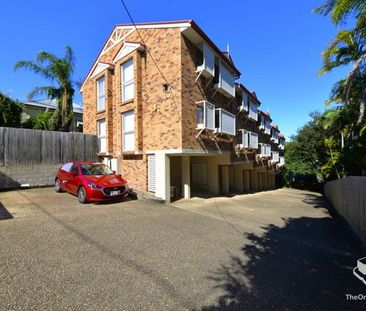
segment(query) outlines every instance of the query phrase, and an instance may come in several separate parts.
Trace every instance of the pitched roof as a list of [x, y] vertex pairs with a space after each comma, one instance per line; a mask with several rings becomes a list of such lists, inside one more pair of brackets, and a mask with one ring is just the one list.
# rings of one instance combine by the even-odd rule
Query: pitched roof
[[252, 92], [247, 89], [244, 85], [240, 83], [236, 83], [237, 86], [247, 93], [248, 96], [259, 105], [261, 105], [261, 103], [259, 99], [257, 97], [255, 92], [253, 90]]
[[135, 26], [137, 29], [150, 28], [172, 28], [191, 27], [205, 41], [211, 46], [214, 50], [235, 73], [239, 78], [240, 72], [235, 66], [231, 58], [226, 56], [213, 42], [193, 20], [175, 20], [173, 21], [147, 22], [142, 23], [138, 23], [132, 24], [133, 23], [119, 24], [115, 25], [115, 26], [108, 37], [88, 72], [84, 80], [81, 88], [81, 92], [83, 91], [83, 87], [86, 81], [91, 74], [102, 54], [114, 32], [118, 28], [127, 28], [131, 30], [135, 29]]
[[[41, 108], [54, 110], [57, 108], [57, 104], [56, 99], [43, 99], [45, 100], [29, 101], [25, 101], [21, 103], [26, 106], [31, 106]], [[82, 114], [83, 113], [83, 109], [82, 105], [75, 103], [73, 103], [73, 109], [74, 113], [78, 113]]]

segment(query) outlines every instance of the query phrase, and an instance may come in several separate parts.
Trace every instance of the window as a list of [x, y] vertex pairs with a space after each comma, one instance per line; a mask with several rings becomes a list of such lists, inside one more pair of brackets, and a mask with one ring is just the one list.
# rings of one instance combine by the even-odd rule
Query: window
[[230, 72], [228, 68], [220, 61], [219, 65], [218, 82], [213, 86], [218, 89], [217, 90], [223, 94], [228, 97], [235, 97], [235, 78]]
[[249, 99], [247, 94], [243, 93], [242, 98], [242, 104], [241, 109], [245, 111], [248, 111], [249, 103]]
[[203, 106], [200, 106], [196, 107], [197, 124], [198, 126], [196, 127], [200, 128], [203, 128], [204, 126], [204, 108]]
[[61, 169], [66, 172], [71, 172], [71, 167], [72, 169], [73, 163], [71, 162], [69, 163], [67, 163], [62, 166]]
[[254, 149], [258, 149], [258, 134], [253, 132], [249, 132], [249, 148]]
[[134, 111], [129, 111], [122, 114], [122, 123], [123, 147], [123, 151], [134, 151], [135, 149], [135, 140], [134, 119]]
[[122, 102], [124, 102], [130, 100], [134, 98], [134, 70], [133, 61], [131, 58], [130, 60], [123, 64], [122, 63], [121, 70], [122, 91]]
[[203, 45], [203, 64], [197, 67], [197, 71], [198, 71], [207, 78], [212, 78], [215, 74], [215, 56], [213, 51], [205, 42]]
[[204, 129], [215, 130], [215, 106], [207, 101], [202, 101], [204, 102], [198, 102], [196, 108], [197, 128], [200, 129]]
[[105, 153], [106, 151], [106, 123], [105, 119], [102, 119], [97, 121], [97, 127], [98, 145], [98, 151], [101, 153]]
[[105, 109], [105, 77], [103, 76], [97, 80], [97, 111], [100, 111]]
[[249, 118], [250, 118], [256, 121], [258, 120], [258, 116], [257, 105], [253, 104], [255, 103], [250, 102], [249, 107]]

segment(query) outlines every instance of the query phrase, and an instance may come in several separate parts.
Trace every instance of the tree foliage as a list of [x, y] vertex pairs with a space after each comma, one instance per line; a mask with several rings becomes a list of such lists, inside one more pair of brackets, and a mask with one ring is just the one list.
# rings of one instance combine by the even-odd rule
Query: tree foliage
[[318, 74], [323, 74], [345, 65], [350, 65], [351, 69], [345, 78], [336, 83], [331, 91], [330, 97], [326, 103], [327, 110], [317, 119], [317, 124], [327, 132], [323, 140], [326, 150], [325, 161], [322, 165], [320, 171], [325, 178], [339, 177], [350, 175], [361, 175], [366, 168], [366, 42], [366, 0], [327, 0], [323, 5], [315, 9], [316, 13], [330, 16], [333, 23], [339, 25], [352, 20], [353, 28], [347, 29], [341, 29], [323, 53], [323, 65]]
[[12, 99], [0, 92], [0, 126], [5, 127], [20, 127], [21, 121], [21, 115], [23, 110], [21, 104], [17, 101], [12, 100]]
[[310, 114], [311, 120], [296, 132], [297, 134], [291, 137], [291, 141], [286, 144], [285, 153], [286, 172], [285, 177], [287, 184], [296, 187], [318, 190], [318, 183], [326, 177], [330, 179], [336, 175], [336, 171], [329, 171], [329, 176], [325, 176], [322, 167], [326, 165], [328, 158], [328, 151], [324, 142], [327, 138], [329, 133], [318, 123], [322, 115], [318, 112], [314, 112]]
[[38, 74], [51, 81], [54, 85], [46, 86], [36, 87], [28, 94], [28, 98], [31, 99], [41, 94], [45, 94], [50, 99], [56, 99], [58, 106], [53, 115], [50, 124], [52, 130], [70, 131], [72, 129], [73, 121], [73, 107], [74, 83], [72, 79], [72, 75], [74, 70], [74, 56], [71, 48], [67, 46], [65, 49], [65, 53], [64, 57], [60, 58], [51, 53], [42, 51], [38, 53], [35, 61], [19, 61], [14, 65], [14, 70], [25, 68]]

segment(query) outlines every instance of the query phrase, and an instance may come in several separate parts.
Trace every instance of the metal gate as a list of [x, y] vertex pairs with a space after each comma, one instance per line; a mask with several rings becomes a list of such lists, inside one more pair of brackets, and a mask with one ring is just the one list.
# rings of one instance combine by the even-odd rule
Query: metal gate
[[148, 191], [153, 192], [155, 192], [156, 180], [155, 160], [155, 155], [148, 155], [147, 159], [148, 161]]

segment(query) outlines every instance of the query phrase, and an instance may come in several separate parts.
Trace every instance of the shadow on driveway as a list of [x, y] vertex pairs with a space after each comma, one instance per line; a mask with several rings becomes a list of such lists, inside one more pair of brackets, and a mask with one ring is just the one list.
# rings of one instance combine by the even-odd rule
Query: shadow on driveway
[[[353, 276], [352, 270], [358, 258], [362, 257], [361, 250], [354, 247], [355, 243], [354, 238], [344, 226], [332, 217], [317, 218], [302, 217], [297, 219], [290, 218], [286, 219], [284, 227], [270, 225], [264, 226], [265, 233], [260, 235], [244, 233], [244, 238], [250, 242], [242, 247], [243, 257], [232, 256], [229, 264], [221, 265], [220, 269], [209, 274], [208, 278], [216, 283], [216, 287], [226, 293], [220, 296], [216, 304], [205, 307], [201, 310], [344, 310], [365, 310], [366, 301], [346, 301], [346, 294], [366, 294], [366, 287]], [[320, 201], [313, 202], [316, 207]]]
[[0, 203], [0, 220], [12, 219], [13, 217], [9, 211], [5, 208], [1, 202]]

